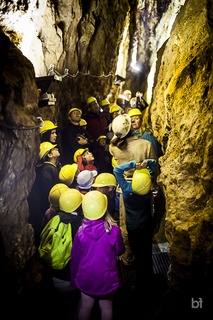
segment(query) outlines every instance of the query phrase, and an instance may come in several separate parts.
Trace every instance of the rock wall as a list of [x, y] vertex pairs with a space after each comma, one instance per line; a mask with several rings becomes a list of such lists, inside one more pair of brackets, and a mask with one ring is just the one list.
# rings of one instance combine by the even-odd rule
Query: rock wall
[[35, 75], [32, 63], [24, 57], [20, 50], [16, 48], [4, 34], [1, 30], [0, 33], [0, 41], [1, 45], [0, 60], [0, 68], [1, 72], [0, 81], [0, 227], [1, 261], [0, 263], [2, 286], [5, 280], [9, 289], [11, 285], [15, 288], [18, 283], [16, 277], [19, 272], [31, 258], [34, 253], [34, 239], [32, 226], [28, 222], [29, 211], [28, 210], [27, 198], [35, 177], [35, 166], [39, 149], [39, 123], [35, 115], [38, 103], [38, 90], [35, 81]]
[[156, 83], [153, 96], [153, 100], [150, 111], [154, 132], [163, 147], [164, 155], [160, 158], [161, 172], [159, 179], [163, 184], [166, 198], [166, 217], [165, 232], [171, 249], [171, 268], [170, 277], [172, 286], [182, 288], [188, 299], [186, 303], [190, 306], [189, 298], [198, 293], [205, 300], [205, 294], [213, 285], [209, 282], [212, 263], [213, 236], [212, 231], [213, 219], [212, 200], [212, 168], [213, 134], [212, 117], [213, 106], [212, 102], [213, 76], [212, 70], [213, 64], [213, 49], [212, 42], [213, 36], [212, 21], [212, 2], [208, 1], [189, 0], [179, 13], [169, 39], [165, 45], [163, 52], [159, 52], [159, 71], [156, 77]]
[[[133, 24], [136, 1], [131, 1], [132, 8], [128, 1], [123, 1], [121, 6], [118, 1], [97, 1], [83, 2], [62, 0], [54, 2], [57, 6], [51, 6], [49, 2], [43, 7], [42, 23], [39, 27], [38, 61], [45, 55], [41, 69], [48, 71], [49, 63], [55, 63], [61, 74], [66, 66], [74, 76], [79, 71], [78, 75], [64, 79], [57, 94], [57, 108], [38, 109], [38, 93], [35, 83], [35, 74], [33, 65], [1, 32], [0, 71], [1, 69], [0, 89], [0, 231], [4, 256], [9, 266], [9, 271], [18, 271], [23, 269], [34, 253], [32, 226], [28, 222], [27, 198], [34, 179], [34, 167], [38, 157], [39, 140], [37, 116], [41, 115], [50, 118], [56, 116], [61, 123], [70, 105], [77, 106], [81, 105], [87, 96], [92, 94], [100, 98], [108, 92], [114, 79], [118, 51], [126, 16], [126, 11], [130, 10]], [[165, 233], [170, 247], [171, 261], [170, 284], [170, 296], [177, 295], [185, 300], [186, 305], [190, 304], [189, 300], [197, 295], [206, 300], [211, 288], [212, 248], [212, 193], [211, 189], [212, 173], [212, 87], [213, 80], [212, 65], [213, 54], [212, 45], [213, 8], [211, 0], [189, 0], [180, 8], [169, 38], [158, 47], [154, 84], [154, 89], [150, 106], [145, 112], [152, 126], [155, 135], [161, 144], [164, 155], [160, 158], [161, 170], [159, 180], [163, 186], [166, 198], [166, 218]], [[112, 71], [113, 77], [91, 77], [91, 75], [110, 75]], [[164, 11], [170, 1], [161, 2]], [[52, 22], [54, 33], [50, 32]], [[152, 37], [155, 29], [152, 24]], [[158, 19], [153, 22], [157, 27]], [[175, 297], [171, 303], [177, 303]], [[58, 50], [55, 50], [57, 42]]]

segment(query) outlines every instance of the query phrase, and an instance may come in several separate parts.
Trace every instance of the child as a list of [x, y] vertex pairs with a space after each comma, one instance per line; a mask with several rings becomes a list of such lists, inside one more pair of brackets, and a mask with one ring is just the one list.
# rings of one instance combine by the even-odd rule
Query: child
[[113, 170], [111, 162], [111, 156], [109, 152], [108, 147], [106, 144], [106, 136], [104, 135], [102, 135], [98, 137], [97, 142], [97, 147], [95, 159], [97, 164], [98, 172], [99, 174], [105, 172], [113, 173]]
[[114, 220], [118, 221], [118, 218], [116, 214], [115, 202], [116, 188], [117, 184], [115, 176], [113, 174], [106, 172], [102, 172], [104, 173], [101, 173], [96, 177], [94, 182], [92, 185], [93, 189], [94, 189], [101, 192], [107, 196], [108, 200], [108, 211], [111, 216]]
[[59, 169], [57, 166], [58, 160], [60, 156], [60, 154], [58, 148], [56, 144], [54, 145], [49, 142], [42, 142], [40, 145], [40, 151], [39, 155], [40, 161], [37, 167], [39, 168], [38, 173], [39, 179], [40, 181], [41, 201], [43, 204], [44, 208], [43, 213], [48, 209], [49, 205], [49, 194], [50, 190], [56, 183], [60, 183], [59, 176]]
[[49, 200], [50, 206], [46, 211], [43, 218], [42, 223], [42, 230], [44, 227], [51, 218], [56, 215], [59, 210], [59, 199], [61, 194], [65, 191], [69, 189], [69, 188], [66, 184], [60, 183], [56, 184], [51, 188], [51, 189], [49, 193]]
[[60, 183], [59, 176], [59, 169], [57, 166], [60, 155], [57, 145], [49, 142], [42, 142], [40, 144], [39, 161], [36, 166], [36, 175], [34, 183], [28, 199], [29, 209], [29, 214], [30, 222], [34, 228], [35, 240], [36, 246], [40, 240], [40, 233], [42, 229], [42, 221], [44, 214], [49, 207], [49, 193], [51, 189], [55, 184]]
[[73, 158], [75, 163], [77, 163], [79, 171], [86, 170], [97, 170], [96, 166], [94, 164], [94, 157], [93, 153], [90, 152], [88, 148], [82, 149], [84, 148], [80, 148], [74, 153], [74, 157]]
[[[60, 221], [66, 224], [71, 224], [71, 234], [72, 240], [70, 243], [66, 238], [64, 234], [63, 247], [69, 249], [69, 253], [71, 251], [72, 243], [76, 233], [79, 227], [81, 226], [83, 218], [82, 209], [81, 207], [83, 196], [79, 191], [73, 188], [66, 188], [68, 189], [61, 193], [58, 201], [59, 203], [59, 209], [57, 213], [49, 222], [50, 223], [57, 215], [60, 217]], [[68, 260], [64, 260], [65, 265], [63, 269], [54, 268], [52, 265], [52, 259], [50, 260], [44, 259], [42, 246], [42, 242], [40, 242], [39, 251], [41, 257], [45, 262], [50, 274], [55, 278], [68, 281], [70, 285], [70, 274], [69, 265], [70, 255], [68, 256]], [[58, 259], [64, 259], [63, 253], [59, 252]], [[41, 234], [41, 241], [43, 241], [42, 237], [44, 228]], [[60, 242], [55, 244], [60, 246]], [[48, 223], [45, 228], [48, 229]], [[48, 247], [51, 243], [50, 239]]]
[[97, 175], [97, 171], [95, 170], [83, 170], [78, 174], [77, 179], [77, 184], [76, 188], [83, 194], [85, 194], [92, 189], [91, 188], [91, 187], [94, 181], [94, 179]]
[[44, 120], [42, 126], [41, 126], [39, 131], [40, 133], [41, 142], [49, 142], [53, 144], [57, 143], [57, 130], [58, 126], [53, 123], [52, 121], [48, 120]]
[[78, 167], [79, 166], [75, 163], [71, 164], [67, 164], [61, 167], [60, 171], [59, 172], [59, 178], [61, 182], [65, 184], [69, 187], [71, 188], [75, 188], [77, 184], [76, 179], [79, 172]]
[[81, 297], [78, 309], [77, 319], [82, 320], [89, 319], [93, 307], [96, 300], [98, 301], [101, 311], [101, 318], [107, 320], [112, 320], [113, 316], [113, 307], [112, 303], [113, 293], [121, 286], [117, 262], [118, 257], [124, 253], [125, 249], [120, 229], [106, 211], [108, 203], [106, 195], [98, 191], [94, 190], [87, 193], [84, 197], [82, 203], [82, 209], [85, 218], [82, 225], [78, 230], [74, 239], [71, 254], [70, 268], [71, 272], [71, 282], [72, 286], [77, 287], [81, 292]]

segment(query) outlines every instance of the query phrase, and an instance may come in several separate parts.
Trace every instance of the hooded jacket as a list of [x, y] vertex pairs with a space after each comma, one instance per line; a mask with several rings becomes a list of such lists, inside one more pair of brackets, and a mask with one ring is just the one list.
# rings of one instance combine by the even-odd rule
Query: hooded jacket
[[70, 266], [71, 274], [71, 285], [78, 288], [81, 291], [89, 295], [101, 296], [102, 295], [108, 294], [114, 291], [121, 285], [118, 267], [117, 257], [121, 256], [124, 253], [125, 249], [120, 229], [117, 225], [112, 227], [109, 233], [106, 232], [104, 223], [106, 219], [102, 218], [97, 220], [84, 220], [82, 225], [78, 230], [74, 239], [71, 254]]

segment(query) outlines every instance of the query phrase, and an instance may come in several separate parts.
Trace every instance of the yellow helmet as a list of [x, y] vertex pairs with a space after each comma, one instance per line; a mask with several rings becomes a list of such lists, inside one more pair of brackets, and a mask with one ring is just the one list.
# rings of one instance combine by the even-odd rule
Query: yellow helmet
[[72, 183], [75, 177], [76, 173], [78, 169], [78, 165], [75, 163], [71, 164], [67, 164], [62, 167], [59, 172], [59, 179], [68, 186], [70, 186]]
[[68, 186], [67, 185], [62, 183], [57, 183], [59, 184], [55, 184], [51, 189], [49, 193], [49, 197], [48, 197], [50, 204], [55, 206], [59, 206], [59, 199], [61, 195], [64, 191], [68, 190]]
[[105, 99], [101, 101], [101, 107], [105, 106], [110, 105], [110, 101], [107, 99]]
[[112, 157], [111, 162], [113, 168], [118, 165], [117, 162], [114, 157]]
[[59, 199], [59, 206], [60, 210], [65, 211], [63, 212], [71, 213], [75, 211], [81, 204], [83, 199], [83, 194], [81, 194], [79, 190], [72, 188], [68, 188], [68, 190], [64, 191], [61, 195]]
[[85, 119], [81, 119], [79, 123], [80, 126], [86, 126], [87, 125], [87, 121]]
[[44, 120], [42, 124], [42, 125], [39, 130], [40, 134], [42, 134], [47, 131], [52, 130], [57, 128], [58, 126], [53, 123], [52, 121], [48, 120]]
[[77, 152], [74, 153], [74, 157], [73, 158], [75, 163], [77, 163], [77, 157], [78, 155], [82, 155], [84, 152], [90, 150], [88, 148], [82, 149], [84, 148], [81, 148], [75, 151]]
[[45, 156], [46, 156], [49, 151], [57, 146], [57, 144], [55, 144], [53, 145], [52, 143], [48, 142], [43, 142], [40, 144], [40, 148], [39, 157], [41, 159]]
[[88, 97], [87, 100], [87, 105], [91, 104], [93, 102], [97, 102], [97, 99], [95, 97], [91, 96], [92, 97]]
[[110, 107], [110, 111], [108, 112], [112, 113], [117, 112], [122, 110], [122, 108], [115, 103], [113, 103]]
[[121, 114], [123, 115], [118, 115], [112, 122], [112, 130], [115, 136], [118, 137], [122, 138], [126, 136], [129, 132], [131, 128], [131, 119], [129, 115], [127, 114]]
[[116, 179], [114, 175], [110, 173], [100, 173], [96, 178], [93, 184], [92, 183], [92, 187], [99, 187], [112, 186], [116, 187], [117, 183], [116, 185]]
[[108, 138], [104, 135], [100, 135], [97, 139], [96, 141], [98, 142], [100, 139], [104, 139]]
[[82, 116], [82, 110], [78, 108], [71, 108], [68, 113], [68, 116], [71, 112], [75, 111], [79, 111]]
[[129, 110], [128, 113], [130, 117], [135, 116], [142, 116], [142, 112], [137, 108], [133, 108]]
[[86, 218], [90, 220], [96, 220], [101, 218], [106, 212], [108, 204], [108, 200], [106, 195], [96, 190], [92, 190], [94, 191], [90, 191], [85, 194], [82, 203], [82, 207], [83, 213], [85, 217]]
[[151, 189], [151, 187], [152, 183], [150, 174], [148, 170], [149, 169], [144, 168], [143, 169], [137, 170], [134, 171], [132, 179], [132, 188], [134, 192], [140, 195], [144, 195], [148, 193]]
[[126, 89], [125, 91], [124, 89], [123, 96], [124, 94], [127, 98], [128, 96], [128, 101], [131, 97], [132, 96], [132, 92], [130, 90]]

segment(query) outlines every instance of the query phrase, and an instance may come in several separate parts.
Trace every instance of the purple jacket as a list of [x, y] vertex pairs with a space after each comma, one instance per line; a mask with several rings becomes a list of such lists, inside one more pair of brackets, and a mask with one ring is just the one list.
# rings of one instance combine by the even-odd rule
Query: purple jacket
[[84, 219], [82, 226], [78, 230], [75, 236], [72, 247], [70, 264], [71, 272], [71, 285], [78, 288], [81, 291], [89, 295], [93, 295], [98, 296], [107, 294], [113, 292], [121, 285], [118, 267], [117, 257], [122, 255], [124, 253], [125, 249], [120, 229], [118, 226], [112, 226], [110, 233], [107, 233], [104, 226], [104, 219], [102, 218], [94, 221]]

